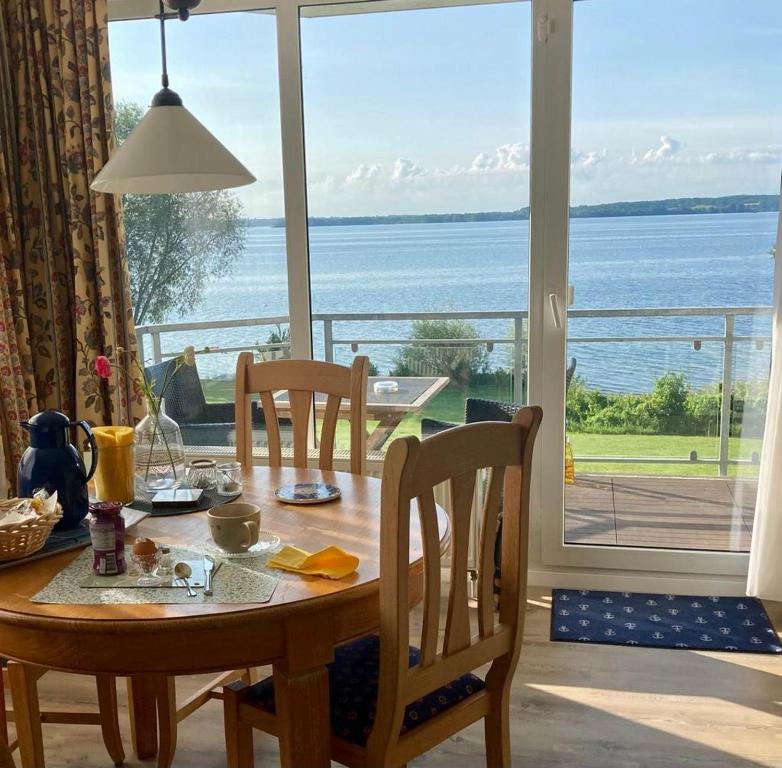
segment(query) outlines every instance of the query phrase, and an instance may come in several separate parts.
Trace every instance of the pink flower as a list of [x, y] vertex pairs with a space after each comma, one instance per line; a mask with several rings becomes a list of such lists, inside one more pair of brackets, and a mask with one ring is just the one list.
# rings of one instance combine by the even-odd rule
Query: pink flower
[[111, 377], [111, 364], [107, 357], [101, 355], [96, 357], [95, 362], [95, 371], [100, 378], [107, 379]]

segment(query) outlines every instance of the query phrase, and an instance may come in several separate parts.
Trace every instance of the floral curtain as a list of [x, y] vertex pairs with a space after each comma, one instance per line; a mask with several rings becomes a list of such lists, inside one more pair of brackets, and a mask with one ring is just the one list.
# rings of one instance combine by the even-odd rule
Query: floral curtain
[[107, 0], [4, 0], [0, 5], [0, 253], [0, 344], [2, 437], [11, 478], [25, 438], [17, 422], [41, 409], [58, 408], [73, 418], [104, 424], [128, 424], [140, 415], [141, 395], [119, 370], [110, 382], [94, 375], [94, 358], [101, 353], [116, 358], [136, 352], [119, 200], [113, 196], [90, 193], [89, 184], [108, 159], [113, 116], [107, 37]]

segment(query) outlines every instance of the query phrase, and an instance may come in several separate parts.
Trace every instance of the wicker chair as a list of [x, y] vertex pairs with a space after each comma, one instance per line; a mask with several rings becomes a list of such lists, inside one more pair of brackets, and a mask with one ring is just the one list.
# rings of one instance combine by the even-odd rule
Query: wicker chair
[[[185, 445], [228, 445], [230, 436], [235, 432], [235, 403], [208, 403], [205, 398], [198, 371], [196, 366], [183, 366], [169, 383], [165, 395], [165, 406], [166, 414], [176, 421], [180, 427]], [[145, 368], [145, 374], [148, 381], [154, 381], [153, 390], [159, 395], [169, 367], [176, 364], [174, 359]], [[252, 416], [253, 430], [265, 433], [265, 423], [262, 410], [258, 406], [257, 402], [252, 402]], [[261, 445], [263, 441], [254, 441]]]
[[[467, 398], [465, 402], [465, 423], [472, 423], [486, 421], [499, 421], [510, 422], [515, 414], [522, 406], [518, 404], [477, 398]], [[423, 417], [421, 421], [421, 429], [422, 439], [459, 425], [455, 423]], [[569, 389], [576, 370], [577, 361], [575, 357], [571, 357], [566, 372], [566, 394]]]

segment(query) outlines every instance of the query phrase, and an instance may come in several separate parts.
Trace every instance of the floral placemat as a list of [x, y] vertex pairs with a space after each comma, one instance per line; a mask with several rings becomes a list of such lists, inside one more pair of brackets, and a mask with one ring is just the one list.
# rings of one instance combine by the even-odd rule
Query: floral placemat
[[[213, 595], [205, 596], [202, 589], [196, 589], [196, 597], [188, 597], [187, 590], [182, 587], [83, 587], [84, 580], [92, 571], [93, 550], [88, 547], [64, 569], [54, 577], [50, 583], [31, 598], [31, 602], [57, 604], [199, 604], [234, 604], [265, 603], [271, 599], [279, 579], [271, 575], [265, 565], [268, 555], [237, 561], [224, 560], [213, 578]], [[172, 548], [173, 561], [188, 560], [202, 556], [203, 552], [193, 548]]]

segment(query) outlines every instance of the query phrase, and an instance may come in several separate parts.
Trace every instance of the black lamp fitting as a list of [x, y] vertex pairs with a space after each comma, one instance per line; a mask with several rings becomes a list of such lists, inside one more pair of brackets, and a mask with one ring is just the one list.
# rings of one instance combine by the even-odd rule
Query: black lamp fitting
[[177, 13], [178, 16], [181, 21], [185, 21], [189, 18], [191, 10], [200, 5], [201, 0], [164, 0], [167, 6]]

